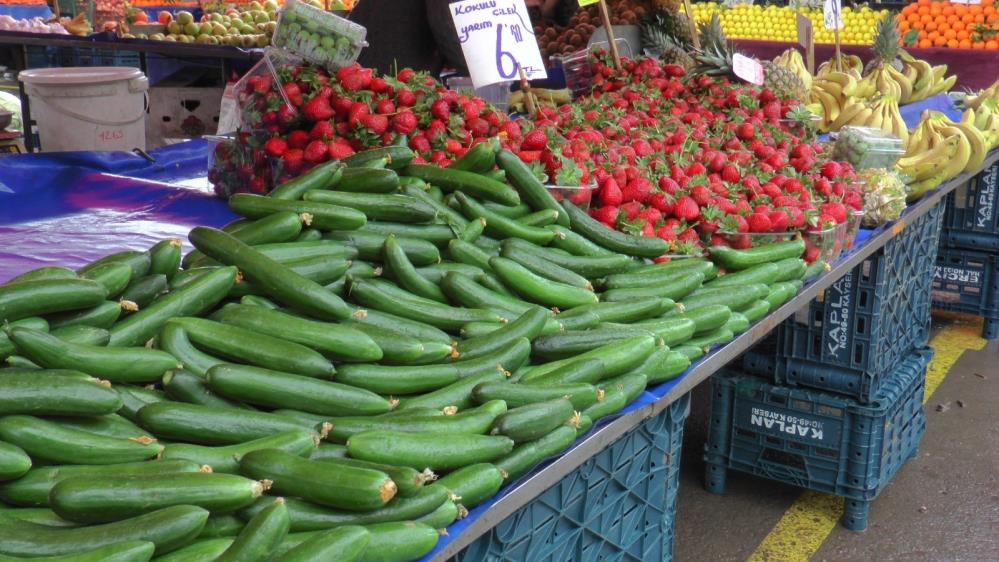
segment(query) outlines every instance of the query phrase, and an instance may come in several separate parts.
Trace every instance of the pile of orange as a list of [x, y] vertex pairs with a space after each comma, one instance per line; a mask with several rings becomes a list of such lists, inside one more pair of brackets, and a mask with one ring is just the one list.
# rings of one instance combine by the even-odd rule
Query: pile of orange
[[[904, 44], [922, 48], [941, 47], [999, 50], [999, 11], [993, 4], [995, 0], [981, 0], [981, 4], [955, 4], [945, 1], [918, 0], [905, 6], [897, 17], [900, 35]], [[914, 32], [919, 33], [914, 40], [907, 40], [907, 35], [911, 38]]]

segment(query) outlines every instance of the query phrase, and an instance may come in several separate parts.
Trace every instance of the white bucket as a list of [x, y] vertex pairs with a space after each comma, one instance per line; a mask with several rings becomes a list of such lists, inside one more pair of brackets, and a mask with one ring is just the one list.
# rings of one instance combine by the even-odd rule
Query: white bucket
[[68, 67], [25, 70], [18, 75], [30, 97], [31, 115], [37, 124], [42, 148], [46, 151], [89, 150], [99, 151], [145, 149], [145, 122], [148, 82], [144, 74], [138, 69], [121, 67]]

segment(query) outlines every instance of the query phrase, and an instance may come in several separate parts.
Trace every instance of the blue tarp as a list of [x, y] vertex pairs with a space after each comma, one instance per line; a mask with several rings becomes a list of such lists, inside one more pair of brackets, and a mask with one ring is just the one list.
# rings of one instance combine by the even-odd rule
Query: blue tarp
[[53, 13], [47, 5], [36, 6], [38, 5], [0, 5], [0, 15], [8, 15], [17, 19], [28, 19], [36, 17], [47, 19], [52, 17]]

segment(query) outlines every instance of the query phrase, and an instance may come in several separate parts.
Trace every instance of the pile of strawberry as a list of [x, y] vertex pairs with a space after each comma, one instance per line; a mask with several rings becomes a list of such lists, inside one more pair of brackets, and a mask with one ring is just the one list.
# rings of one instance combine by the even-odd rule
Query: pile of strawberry
[[683, 68], [651, 60], [624, 60], [622, 70], [614, 70], [603, 57], [593, 61], [593, 93], [567, 106], [542, 109], [534, 119], [512, 120], [477, 97], [448, 90], [429, 76], [405, 68], [394, 76], [380, 76], [355, 64], [330, 74], [318, 67], [290, 65], [281, 68], [277, 77], [253, 77], [241, 99], [245, 131], [232, 143], [219, 145], [210, 178], [220, 194], [248, 191], [260, 194], [326, 160], [342, 158], [365, 148], [405, 142], [417, 153], [417, 160], [446, 166], [476, 143], [494, 136], [557, 185], [595, 185], [597, 194], [590, 213], [609, 227], [672, 241], [675, 254], [699, 253], [705, 245], [750, 246], [753, 234], [824, 230], [847, 221], [850, 211], [862, 207], [862, 198], [853, 185], [854, 172], [848, 164], [830, 161], [819, 144], [797, 137], [780, 123], [797, 101], [781, 101], [766, 89], [702, 76], [686, 77]]

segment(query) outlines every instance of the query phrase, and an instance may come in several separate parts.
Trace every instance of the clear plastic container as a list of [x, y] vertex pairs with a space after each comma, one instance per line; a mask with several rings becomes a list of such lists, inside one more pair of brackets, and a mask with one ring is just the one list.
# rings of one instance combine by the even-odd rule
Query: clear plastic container
[[787, 130], [802, 140], [808, 142], [814, 141], [818, 132], [818, 124], [822, 121], [822, 117], [818, 115], [813, 115], [806, 120], [802, 120], [787, 118], [780, 119], [779, 123], [781, 127]]
[[852, 249], [854, 245], [865, 214], [866, 213], [862, 210], [850, 212], [846, 226], [844, 238], [844, 249], [848, 250]]
[[805, 239], [806, 247], [805, 260], [810, 262], [820, 259], [830, 263], [839, 257], [843, 249], [847, 222], [819, 231], [796, 231], [757, 233], [729, 233], [718, 231], [715, 235], [720, 236], [734, 248], [743, 249], [792, 240], [800, 236]]
[[581, 186], [562, 186], [546, 184], [546, 187], [551, 195], [558, 201], [568, 200], [578, 207], [584, 210], [588, 210], [597, 187], [596, 182]]
[[475, 89], [470, 77], [460, 76], [452, 76], [445, 81], [448, 88], [461, 92], [470, 92], [487, 102], [498, 109], [505, 112], [508, 107], [510, 92], [510, 86], [511, 82], [502, 82]]
[[[592, 73], [590, 63], [590, 55], [596, 50], [607, 50], [608, 42], [602, 41], [565, 56], [552, 58], [560, 61], [565, 78], [566, 86], [572, 93], [574, 99], [590, 93], [592, 81]], [[619, 56], [631, 58], [631, 47], [625, 39], [616, 39], [615, 43], [618, 48]]]
[[358, 57], [362, 48], [367, 45], [365, 27], [329, 12], [314, 7], [297, 0], [287, 0], [280, 12], [272, 40], [274, 46], [286, 49], [311, 62], [334, 69], [352, 64]]
[[[302, 63], [302, 59], [286, 51], [271, 47], [267, 47], [262, 58], [247, 71], [233, 87], [233, 92], [240, 112], [239, 125], [240, 130], [257, 130], [264, 129], [267, 125], [264, 121], [265, 114], [269, 111], [276, 111], [276, 108], [268, 108], [266, 100], [269, 93], [277, 93], [286, 105], [291, 105], [284, 91], [277, 69], [284, 66]], [[261, 91], [259, 84], [261, 79], [267, 81], [269, 85], [266, 91]]]
[[858, 170], [873, 168], [881, 168], [890, 169], [906, 153], [901, 139], [879, 129], [855, 126], [848, 126], [842, 128], [838, 133], [834, 146], [832, 157], [836, 160], [848, 161]]

